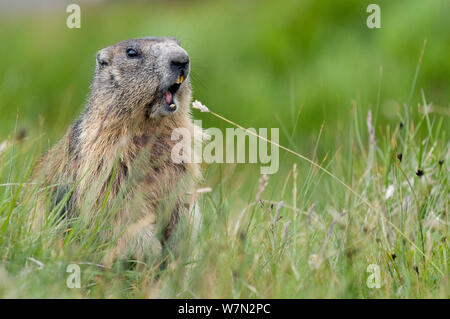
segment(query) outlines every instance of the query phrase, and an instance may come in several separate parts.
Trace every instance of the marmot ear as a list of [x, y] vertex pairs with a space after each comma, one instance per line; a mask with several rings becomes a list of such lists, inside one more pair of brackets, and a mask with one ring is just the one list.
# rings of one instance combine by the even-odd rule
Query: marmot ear
[[109, 65], [110, 61], [110, 58], [109, 53], [106, 49], [99, 50], [96, 56], [97, 66], [99, 67], [103, 67]]

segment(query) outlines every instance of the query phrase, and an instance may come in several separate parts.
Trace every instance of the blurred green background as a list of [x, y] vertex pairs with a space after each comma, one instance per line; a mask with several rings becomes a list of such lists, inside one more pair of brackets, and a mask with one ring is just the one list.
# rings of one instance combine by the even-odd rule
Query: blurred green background
[[[369, 108], [376, 111], [377, 127], [399, 124], [397, 115], [408, 101], [417, 64], [425, 37], [427, 43], [411, 105], [417, 117], [417, 105], [421, 100], [420, 91], [422, 87], [428, 100], [442, 112], [449, 111], [450, 51], [450, 0], [377, 1], [381, 8], [382, 29], [370, 29], [366, 27], [367, 6], [374, 1], [350, 0], [269, 1], [253, 0], [227, 1], [105, 1], [81, 2], [81, 29], [66, 28], [66, 5], [55, 1], [45, 6], [38, 1], [20, 6], [21, 1], [3, 1], [0, 16], [0, 138], [26, 131], [31, 136], [43, 131], [51, 144], [62, 135], [68, 126], [83, 109], [94, 68], [96, 51], [124, 39], [147, 36], [176, 36], [191, 55], [194, 96], [215, 111], [247, 127], [280, 127], [281, 143], [287, 143], [286, 135], [295, 130], [292, 147], [307, 153], [313, 148], [322, 123], [324, 128], [319, 149], [325, 151], [345, 141], [340, 139], [355, 115], [364, 120]], [[195, 110], [194, 117], [203, 120], [203, 127], [226, 127], [225, 123]], [[356, 101], [357, 113], [351, 104]], [[380, 104], [377, 109], [378, 91]]]

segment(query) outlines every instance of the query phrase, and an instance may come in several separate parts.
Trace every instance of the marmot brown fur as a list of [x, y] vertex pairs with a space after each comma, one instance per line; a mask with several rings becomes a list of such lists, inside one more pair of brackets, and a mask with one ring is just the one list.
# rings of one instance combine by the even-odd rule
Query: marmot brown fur
[[[101, 50], [97, 54], [96, 68], [86, 109], [70, 128], [63, 139], [47, 152], [38, 167], [37, 176], [43, 176], [45, 184], [59, 184], [52, 192], [54, 204], [69, 196], [63, 210], [65, 216], [88, 219], [92, 225], [97, 222], [101, 212], [107, 212], [101, 207], [113, 208], [116, 202], [121, 203], [109, 225], [103, 229], [101, 235], [104, 240], [117, 239], [117, 245], [104, 259], [106, 264], [122, 256], [132, 256], [139, 259], [160, 251], [163, 243], [171, 234], [179, 216], [193, 203], [194, 183], [201, 177], [198, 163], [174, 163], [171, 158], [172, 147], [180, 141], [172, 141], [171, 134], [175, 128], [186, 128], [194, 135], [194, 127], [190, 114], [191, 90], [189, 56], [174, 38], [142, 38], [124, 41]], [[164, 211], [170, 211], [162, 229], [157, 229], [156, 224], [162, 217]], [[46, 217], [45, 209], [38, 209], [38, 221], [42, 222]], [[187, 141], [185, 147], [191, 149], [191, 141]]]

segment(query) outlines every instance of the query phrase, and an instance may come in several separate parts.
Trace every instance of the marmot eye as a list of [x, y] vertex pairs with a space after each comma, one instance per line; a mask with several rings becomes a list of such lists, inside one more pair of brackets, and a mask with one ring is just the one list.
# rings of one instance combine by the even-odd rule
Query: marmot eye
[[131, 48], [128, 48], [126, 51], [126, 53], [129, 58], [133, 58], [138, 56], [139, 55], [137, 51]]

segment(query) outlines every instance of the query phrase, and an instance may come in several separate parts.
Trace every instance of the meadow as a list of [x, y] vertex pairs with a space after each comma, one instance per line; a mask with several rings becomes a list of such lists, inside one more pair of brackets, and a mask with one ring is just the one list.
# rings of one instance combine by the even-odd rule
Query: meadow
[[[380, 1], [382, 29], [366, 28], [368, 1], [282, 1], [249, 1], [188, 1], [82, 4], [82, 24], [80, 29], [68, 29], [65, 24], [67, 15], [64, 6], [23, 12], [0, 12], [0, 251], [0, 298], [424, 298], [450, 298], [449, 209], [450, 58], [449, 21], [450, 4], [447, 0]], [[209, 187], [212, 191], [199, 195], [202, 223], [196, 238], [181, 242], [176, 253], [168, 253], [163, 263], [150, 264], [139, 269], [122, 267], [105, 268], [100, 262], [102, 254], [110, 247], [95, 240], [95, 231], [84, 229], [81, 223], [63, 231], [49, 224], [42, 232], [33, 232], [27, 218], [35, 206], [32, 194], [42, 191], [42, 186], [29, 183], [33, 169], [41, 155], [64, 134], [67, 128], [84, 107], [95, 65], [95, 54], [99, 49], [124, 39], [149, 36], [176, 36], [191, 56], [194, 97], [222, 116], [245, 127], [280, 127], [280, 144], [310, 159], [314, 165], [280, 148], [280, 169], [276, 174], [261, 176], [258, 164], [204, 164], [204, 180], [199, 188]], [[209, 114], [193, 110], [193, 118], [203, 120], [203, 127], [231, 128], [229, 123]], [[81, 268], [81, 288], [69, 288], [67, 267], [75, 263]], [[367, 284], [373, 274], [374, 264], [380, 275], [379, 289]]]

